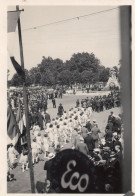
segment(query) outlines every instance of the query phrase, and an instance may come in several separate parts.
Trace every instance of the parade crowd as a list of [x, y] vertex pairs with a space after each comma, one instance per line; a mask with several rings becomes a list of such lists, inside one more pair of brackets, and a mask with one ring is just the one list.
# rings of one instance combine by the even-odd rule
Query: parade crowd
[[[92, 99], [88, 99], [88, 97], [85, 99], [81, 100], [81, 106], [85, 108], [86, 107], [92, 107], [92, 110], [96, 112], [101, 112], [101, 111], [110, 109], [116, 107], [120, 107], [120, 92], [118, 91], [112, 91], [114, 92], [110, 91], [112, 92], [108, 94], [110, 95], [97, 96], [93, 97], [90, 98]], [[80, 104], [78, 100], [77, 102], [77, 107]]]
[[[81, 101], [77, 100], [74, 108], [69, 109], [69, 111], [65, 111], [63, 106], [61, 103], [58, 107], [58, 111], [57, 116], [55, 119], [50, 116], [47, 110], [48, 105], [47, 104], [48, 97], [46, 93], [38, 93], [36, 89], [35, 91], [29, 91], [28, 95], [29, 105], [29, 117], [31, 138], [32, 158], [33, 166], [40, 161], [45, 161], [45, 164], [56, 156], [57, 154], [65, 149], [74, 149], [86, 155], [92, 163], [94, 169], [93, 171], [95, 187], [94, 192], [121, 193], [121, 176], [123, 153], [124, 144], [123, 139], [123, 133], [124, 135], [122, 117], [120, 113], [117, 117], [112, 110], [106, 121], [105, 130], [102, 130], [101, 131], [96, 119], [92, 120], [92, 112], [100, 112], [116, 107], [120, 107], [120, 93], [118, 92], [111, 93], [107, 96], [95, 96], [90, 99], [86, 98], [87, 99]], [[8, 155], [8, 180], [11, 181], [13, 180], [10, 173], [13, 168], [16, 161], [21, 165], [22, 172], [29, 169], [28, 160], [28, 155], [22, 151], [21, 155], [17, 154], [16, 150], [12, 144], [10, 144], [7, 151]], [[15, 114], [16, 114], [19, 101], [17, 100], [21, 100], [22, 95], [19, 93], [14, 93], [11, 98], [11, 102], [10, 103], [13, 109]], [[45, 180], [46, 184], [44, 192], [48, 192], [52, 190], [55, 192], [53, 185], [50, 185], [52, 179], [49, 178], [49, 169], [45, 167], [46, 173], [46, 178]], [[55, 96], [51, 96], [54, 109], [56, 107], [56, 103]], [[21, 102], [22, 107], [23, 109], [23, 102]], [[62, 98], [62, 93], [59, 97]]]

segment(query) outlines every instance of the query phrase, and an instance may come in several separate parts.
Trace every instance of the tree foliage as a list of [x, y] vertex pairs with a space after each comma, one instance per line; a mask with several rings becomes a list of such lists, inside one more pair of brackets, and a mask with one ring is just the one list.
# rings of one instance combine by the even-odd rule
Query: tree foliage
[[110, 74], [110, 68], [104, 68], [101, 72], [99, 76], [99, 81], [102, 82], [107, 82], [109, 78]]
[[[56, 59], [50, 58], [52, 57], [47, 57], [43, 56], [41, 62], [37, 66], [32, 68], [28, 71], [29, 70], [25, 70], [26, 78], [26, 83], [28, 86], [33, 84], [35, 85], [52, 86], [57, 84], [66, 85], [71, 85], [77, 83], [87, 83], [91, 84], [99, 81], [106, 82], [108, 81], [109, 75], [109, 68], [105, 68], [105, 67], [101, 65], [100, 60], [92, 53], [82, 52], [84, 53], [77, 53], [72, 55], [70, 59], [65, 62], [58, 58]], [[16, 74], [15, 73], [10, 83], [13, 86], [18, 86], [22, 85], [22, 79]], [[117, 69], [117, 66], [113, 68]]]

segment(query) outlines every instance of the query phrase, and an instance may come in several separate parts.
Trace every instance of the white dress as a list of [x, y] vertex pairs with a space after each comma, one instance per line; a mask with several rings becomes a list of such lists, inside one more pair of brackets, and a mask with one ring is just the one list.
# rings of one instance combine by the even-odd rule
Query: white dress
[[32, 149], [32, 154], [33, 158], [36, 158], [38, 156], [39, 152], [39, 147], [37, 143], [35, 142], [34, 141], [31, 145]]
[[28, 161], [28, 155], [23, 155], [23, 152], [20, 157], [19, 163], [24, 164], [26, 165]]
[[11, 165], [14, 164], [15, 158], [15, 151], [14, 147], [9, 147], [8, 152], [9, 161]]
[[43, 144], [45, 151], [49, 152], [49, 142], [47, 137], [44, 137], [43, 140]]

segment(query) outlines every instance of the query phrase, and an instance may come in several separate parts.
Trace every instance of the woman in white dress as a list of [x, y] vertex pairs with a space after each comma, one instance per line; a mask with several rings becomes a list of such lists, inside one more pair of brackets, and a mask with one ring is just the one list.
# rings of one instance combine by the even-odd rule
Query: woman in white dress
[[25, 172], [23, 171], [28, 170], [28, 155], [23, 155], [23, 154], [22, 152], [20, 158], [19, 163], [21, 163], [22, 167], [22, 172]]
[[10, 168], [13, 169], [14, 167], [15, 160], [16, 156], [16, 152], [14, 148], [13, 144], [10, 144], [8, 150], [8, 157]]
[[34, 165], [35, 161], [37, 163], [38, 162], [39, 154], [39, 146], [36, 142], [36, 139], [33, 139], [33, 141], [31, 145], [32, 149], [32, 159]]
[[43, 140], [44, 152], [45, 153], [44, 158], [46, 158], [48, 154], [49, 150], [49, 143], [48, 134], [46, 134], [48, 133], [44, 134]]

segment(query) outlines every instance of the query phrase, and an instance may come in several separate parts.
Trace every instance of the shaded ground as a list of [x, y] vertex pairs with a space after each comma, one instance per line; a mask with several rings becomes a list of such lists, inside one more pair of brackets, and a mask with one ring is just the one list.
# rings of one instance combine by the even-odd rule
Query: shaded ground
[[[21, 169], [21, 165], [18, 165], [15, 169], [10, 172], [15, 175], [16, 181], [8, 182], [7, 185], [7, 192], [10, 193], [31, 193], [29, 171], [22, 172]], [[120, 108], [112, 108], [114, 109], [104, 111], [99, 113], [93, 113], [91, 119], [96, 119], [100, 129], [103, 134], [104, 132], [104, 130], [107, 122], [108, 116], [110, 113], [110, 111], [114, 111], [114, 115], [117, 115], [122, 112], [121, 111]], [[87, 96], [90, 97], [91, 95], [87, 94], [89, 95], [65, 95], [64, 94], [63, 99], [56, 99], [56, 106], [58, 106], [60, 102], [61, 103], [63, 104], [65, 110], [67, 111], [72, 107], [74, 107], [76, 103], [76, 99], [78, 99], [80, 100], [87, 97]], [[41, 161], [37, 164], [34, 167], [35, 185], [39, 180], [42, 184], [44, 181], [45, 172], [43, 169], [45, 161], [46, 160], [42, 161]], [[52, 103], [50, 99], [48, 102], [48, 111], [52, 118], [55, 118], [57, 115], [57, 107], [56, 109], [52, 107]], [[65, 148], [68, 148], [69, 143]], [[43, 155], [41, 155], [41, 158], [43, 158]]]

